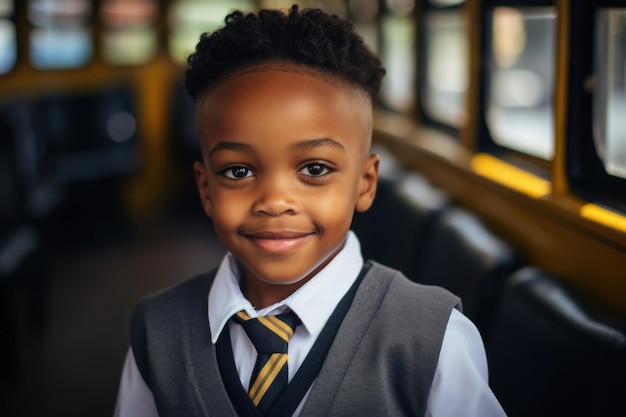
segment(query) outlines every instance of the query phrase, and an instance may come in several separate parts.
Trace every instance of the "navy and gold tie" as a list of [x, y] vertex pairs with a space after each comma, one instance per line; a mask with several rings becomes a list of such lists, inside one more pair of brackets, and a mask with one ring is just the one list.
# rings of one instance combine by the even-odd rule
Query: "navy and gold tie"
[[241, 324], [257, 350], [258, 355], [251, 378], [248, 393], [251, 399], [258, 409], [266, 413], [288, 384], [288, 357], [287, 353], [288, 343], [294, 333], [296, 326], [302, 322], [293, 312], [281, 314], [274, 316], [267, 316], [251, 319], [243, 310], [234, 316], [235, 322]]

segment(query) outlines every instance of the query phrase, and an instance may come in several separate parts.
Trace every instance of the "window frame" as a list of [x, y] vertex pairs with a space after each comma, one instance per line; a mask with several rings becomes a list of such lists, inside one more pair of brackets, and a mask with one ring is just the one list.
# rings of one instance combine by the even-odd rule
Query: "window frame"
[[379, 1], [378, 12], [375, 19], [377, 28], [377, 49], [374, 51], [381, 60], [387, 71], [386, 80], [390, 77], [390, 70], [386, 64], [386, 61], [388, 52], [386, 48], [388, 44], [385, 38], [386, 34], [384, 29], [385, 19], [389, 17], [394, 17], [406, 18], [414, 25], [413, 30], [414, 31], [413, 38], [412, 71], [410, 83], [411, 83], [411, 103], [404, 109], [397, 108], [388, 102], [385, 98], [384, 84], [377, 98], [377, 105], [384, 109], [397, 114], [412, 116], [415, 112], [417, 105], [417, 79], [419, 56], [418, 58], [419, 49], [416, 38], [419, 30], [418, 22], [415, 19], [415, 15], [420, 6], [420, 2], [416, 0], [412, 10], [404, 15], [398, 14], [388, 5], [386, 1]]
[[[487, 122], [487, 100], [490, 77], [489, 70], [490, 66], [489, 61], [491, 54], [492, 36], [491, 29], [493, 21], [492, 17], [494, 9], [498, 7], [524, 8], [533, 7], [558, 7], [557, 0], [485, 0], [481, 10], [481, 20], [483, 29], [480, 36], [481, 73], [479, 78], [478, 99], [476, 105], [478, 106], [477, 121], [476, 151], [493, 155], [498, 158], [517, 166], [547, 180], [552, 177], [552, 165], [558, 151], [556, 144], [556, 135], [552, 138], [555, 142], [555, 152], [552, 158], [547, 160], [497, 143], [492, 137]], [[559, 75], [556, 73], [557, 65], [557, 57], [555, 52], [553, 59], [555, 71], [555, 79], [553, 95], [553, 111], [556, 110], [557, 101], [556, 92], [557, 79]], [[555, 30], [555, 48], [558, 48], [558, 36]], [[557, 15], [557, 20], [562, 17]]]
[[566, 173], [571, 192], [589, 202], [596, 202], [626, 212], [626, 179], [611, 175], [605, 170], [603, 161], [599, 155], [595, 143], [593, 133], [593, 91], [591, 85], [594, 75], [595, 42], [596, 24], [596, 11], [611, 7], [626, 8], [626, 0], [598, 0], [593, 5], [588, 2], [572, 2], [571, 7], [572, 22], [569, 27], [570, 45], [570, 61], [568, 87], [566, 135], [567, 139], [566, 154]]
[[[417, 25], [417, 57], [416, 72], [417, 74], [415, 99], [417, 116], [421, 124], [441, 131], [457, 139], [460, 137], [460, 133], [464, 126], [462, 120], [458, 127], [433, 118], [429, 114], [425, 107], [422, 92], [426, 90], [428, 58], [427, 53], [428, 49], [427, 44], [429, 38], [427, 34], [426, 16], [428, 12], [433, 11], [459, 10], [466, 13], [464, 9], [467, 4], [467, 0], [460, 3], [447, 6], [438, 6], [431, 4], [429, 0], [424, 0], [419, 2], [417, 9], [418, 20]], [[466, 105], [469, 91], [469, 83], [471, 83], [471, 75], [468, 67], [467, 71], [468, 85], [462, 105], [465, 112], [465, 117], [471, 117]], [[465, 63], [469, 66], [469, 56], [472, 52], [472, 47], [468, 41], [468, 62]]]

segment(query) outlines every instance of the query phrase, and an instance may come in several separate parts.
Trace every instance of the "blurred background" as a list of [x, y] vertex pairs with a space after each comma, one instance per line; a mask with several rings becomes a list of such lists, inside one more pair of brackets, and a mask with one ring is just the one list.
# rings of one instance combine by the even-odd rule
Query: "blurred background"
[[[318, 7], [352, 20], [368, 45], [380, 55], [388, 74], [376, 102], [375, 141], [384, 159], [378, 200], [370, 216], [355, 219], [367, 255], [402, 270], [408, 275], [457, 290], [479, 326], [496, 369], [494, 388], [510, 407], [510, 415], [540, 415], [550, 397], [560, 411], [565, 398], [592, 398], [590, 384], [605, 381], [591, 410], [611, 402], [624, 384], [626, 297], [626, 73], [626, 0], [575, 2], [557, 0], [0, 0], [0, 417], [111, 416], [129, 340], [129, 320], [139, 298], [216, 266], [224, 252], [200, 206], [191, 165], [198, 157], [193, 104], [182, 87], [185, 61], [201, 34], [221, 27], [225, 15], [234, 9]], [[588, 316], [578, 312], [588, 303], [612, 318], [611, 325], [589, 326]], [[583, 372], [571, 363], [588, 356], [606, 359], [602, 365], [589, 362]], [[553, 395], [556, 383], [534, 384], [536, 373], [563, 386], [562, 397]], [[569, 302], [570, 285], [585, 302]], [[588, 410], [577, 402], [565, 400], [572, 410]], [[528, 398], [518, 395], [532, 385], [535, 390]], [[576, 376], [563, 377], [563, 369], [574, 369]]]
[[129, 321], [134, 305], [141, 297], [216, 266], [225, 252], [214, 237], [211, 224], [202, 211], [195, 189], [192, 164], [197, 154], [193, 108], [181, 85], [185, 59], [201, 33], [219, 26], [229, 10], [239, 4], [251, 8], [251, 2], [172, 1], [140, 0], [133, 1], [39, 0], [19, 2], [0, 0], [0, 416], [110, 416], [113, 412], [120, 374], [129, 342]]

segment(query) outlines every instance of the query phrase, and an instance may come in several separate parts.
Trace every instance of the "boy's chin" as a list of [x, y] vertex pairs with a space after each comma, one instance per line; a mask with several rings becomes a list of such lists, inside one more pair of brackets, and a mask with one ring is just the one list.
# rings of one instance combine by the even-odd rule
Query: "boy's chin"
[[[259, 262], [253, 264], [248, 264], [240, 263], [240, 267], [243, 267], [243, 276], [249, 285], [256, 286], [260, 289], [265, 288], [270, 292], [272, 287], [276, 287], [277, 292], [282, 287], [290, 287], [294, 291], [303, 285], [315, 276], [333, 259], [343, 246], [343, 242], [328, 253], [317, 259], [310, 257], [306, 260], [302, 257], [296, 257], [291, 255], [272, 258], [266, 258]], [[308, 267], [302, 268], [305, 263]]]

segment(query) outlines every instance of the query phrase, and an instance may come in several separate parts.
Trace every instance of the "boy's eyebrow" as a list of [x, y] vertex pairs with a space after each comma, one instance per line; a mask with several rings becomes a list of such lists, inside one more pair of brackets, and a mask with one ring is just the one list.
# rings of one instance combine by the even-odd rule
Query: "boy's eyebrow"
[[296, 143], [292, 146], [296, 150], [307, 150], [319, 147], [326, 146], [332, 146], [344, 151], [345, 153], [346, 149], [341, 143], [330, 138], [320, 138], [318, 139], [304, 140]]
[[[307, 150], [325, 146], [330, 146], [335, 147], [345, 152], [346, 150], [344, 146], [339, 142], [330, 138], [319, 138], [317, 139], [303, 140], [292, 145], [293, 150]], [[218, 152], [226, 150], [231, 151], [238, 151], [240, 152], [253, 150], [253, 146], [245, 143], [235, 142], [219, 142], [208, 153], [209, 158]]]
[[247, 151], [252, 149], [251, 145], [245, 143], [235, 142], [219, 142], [210, 150], [208, 156], [210, 157], [216, 153], [226, 150], [235, 151]]

